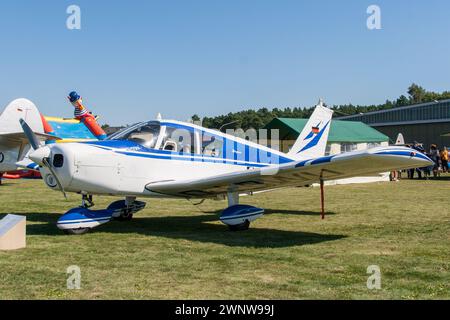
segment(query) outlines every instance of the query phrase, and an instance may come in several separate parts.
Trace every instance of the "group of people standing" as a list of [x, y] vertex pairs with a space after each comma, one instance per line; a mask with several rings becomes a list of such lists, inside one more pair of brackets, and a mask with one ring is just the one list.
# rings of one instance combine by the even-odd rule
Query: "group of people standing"
[[[441, 173], [445, 173], [450, 172], [449, 165], [449, 152], [446, 146], [440, 149], [439, 149], [436, 144], [431, 144], [429, 152], [425, 151], [422, 144], [416, 142], [412, 145], [406, 145], [406, 147], [409, 147], [428, 156], [433, 162], [433, 164], [427, 167], [411, 169], [406, 170], [409, 179], [414, 179], [416, 172], [419, 179], [428, 179], [433, 172], [433, 177], [439, 177]], [[403, 171], [394, 171], [390, 173], [390, 181], [398, 181], [401, 177]]]
[[436, 144], [431, 144], [429, 152], [426, 152], [422, 145], [418, 143], [413, 143], [415, 144], [410, 147], [426, 155], [434, 162], [433, 165], [427, 167], [412, 169], [408, 169], [408, 178], [413, 179], [416, 171], [419, 179], [421, 179], [422, 177], [426, 179], [431, 176], [431, 172], [433, 173], [433, 177], [438, 177], [441, 172], [445, 173], [449, 172], [448, 162], [449, 160], [449, 153], [446, 146], [439, 150]]

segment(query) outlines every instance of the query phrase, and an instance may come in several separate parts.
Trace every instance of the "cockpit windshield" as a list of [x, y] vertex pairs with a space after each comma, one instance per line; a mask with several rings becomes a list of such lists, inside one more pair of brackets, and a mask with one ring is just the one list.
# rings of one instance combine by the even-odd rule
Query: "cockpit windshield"
[[146, 123], [136, 127], [125, 130], [120, 134], [117, 134], [112, 137], [113, 140], [126, 140], [134, 142], [139, 144], [147, 148], [154, 148], [158, 139], [160, 131], [160, 125], [157, 123]]

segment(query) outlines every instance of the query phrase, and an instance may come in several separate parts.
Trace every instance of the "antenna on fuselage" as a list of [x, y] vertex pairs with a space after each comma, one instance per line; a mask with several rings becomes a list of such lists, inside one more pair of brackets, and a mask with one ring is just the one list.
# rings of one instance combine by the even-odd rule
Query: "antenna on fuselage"
[[156, 120], [161, 121], [162, 120], [162, 116], [161, 113], [158, 113], [156, 117]]

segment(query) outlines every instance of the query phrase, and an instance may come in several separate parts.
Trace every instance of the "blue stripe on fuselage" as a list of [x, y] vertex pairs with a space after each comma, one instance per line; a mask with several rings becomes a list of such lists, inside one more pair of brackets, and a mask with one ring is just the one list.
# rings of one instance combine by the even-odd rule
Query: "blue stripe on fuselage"
[[269, 164], [259, 164], [243, 163], [238, 161], [232, 160], [228, 160], [221, 158], [217, 158], [217, 159], [210, 157], [194, 158], [193, 156], [181, 157], [177, 157], [176, 154], [172, 155], [156, 155], [148, 153], [137, 153], [122, 151], [117, 151], [115, 152], [123, 155], [139, 157], [159, 159], [170, 160], [188, 161], [199, 162], [219, 163], [237, 165], [241, 166], [254, 167], [264, 167]]
[[[200, 162], [220, 163], [229, 164], [252, 167], [263, 167], [272, 164], [271, 160], [276, 159], [275, 164], [282, 164], [292, 162], [294, 160], [256, 148], [250, 147], [246, 145], [242, 144], [246, 148], [242, 148], [246, 154], [245, 156], [239, 157], [234, 152], [227, 152], [230, 154], [223, 154], [227, 157], [221, 158], [196, 154], [188, 154], [169, 151], [165, 150], [151, 149], [134, 142], [125, 140], [105, 140], [103, 141], [96, 141], [80, 142], [80, 143], [92, 145], [100, 148], [109, 150], [129, 156], [144, 157], [148, 158], [176, 160]], [[224, 139], [224, 143], [228, 142], [237, 149], [238, 142], [226, 139]], [[261, 161], [261, 153], [265, 153], [263, 158], [269, 160], [266, 162]], [[257, 153], [254, 156], [248, 157], [247, 152]], [[112, 149], [120, 149], [118, 150], [110, 150]]]

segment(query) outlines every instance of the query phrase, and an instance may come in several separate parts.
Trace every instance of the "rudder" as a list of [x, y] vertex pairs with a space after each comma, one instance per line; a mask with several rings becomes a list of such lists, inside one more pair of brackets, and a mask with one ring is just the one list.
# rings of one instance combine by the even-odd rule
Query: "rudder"
[[40, 114], [37, 108], [34, 103], [27, 99], [21, 98], [15, 100], [8, 104], [4, 111], [0, 115], [0, 133], [21, 133], [23, 132], [19, 122], [20, 119], [24, 119], [29, 125], [34, 132], [40, 133], [44, 133], [43, 126]]
[[332, 119], [333, 110], [325, 107], [321, 101], [316, 107], [313, 113], [291, 149], [288, 153], [288, 155], [301, 159], [310, 159], [320, 157], [325, 155], [325, 152]]

